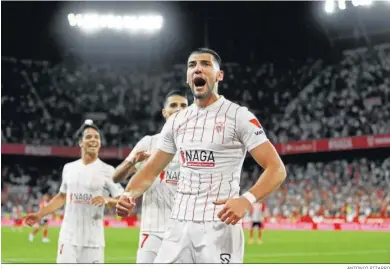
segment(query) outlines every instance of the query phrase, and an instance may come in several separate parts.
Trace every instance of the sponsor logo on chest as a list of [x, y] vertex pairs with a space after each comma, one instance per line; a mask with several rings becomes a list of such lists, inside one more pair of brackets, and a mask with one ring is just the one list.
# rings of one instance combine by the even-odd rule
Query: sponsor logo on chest
[[166, 183], [173, 184], [177, 184], [180, 177], [180, 170], [175, 171], [169, 170], [165, 170], [160, 173], [160, 183], [164, 181], [164, 179]]
[[215, 159], [213, 151], [203, 150], [181, 150], [180, 153], [180, 160], [182, 165], [188, 167], [215, 167]]
[[92, 199], [92, 194], [88, 193], [79, 193], [71, 192], [70, 195], [70, 203], [77, 204], [90, 204]]

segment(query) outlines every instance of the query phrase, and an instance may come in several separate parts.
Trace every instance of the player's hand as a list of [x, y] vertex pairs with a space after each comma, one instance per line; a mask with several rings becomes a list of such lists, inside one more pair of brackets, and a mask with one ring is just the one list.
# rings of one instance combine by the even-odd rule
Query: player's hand
[[118, 216], [123, 217], [129, 217], [136, 205], [134, 198], [130, 197], [127, 195], [122, 195], [119, 199], [116, 206], [116, 212]]
[[140, 152], [136, 152], [135, 157], [134, 155], [133, 161], [135, 164], [143, 161], [150, 157], [150, 154], [149, 154], [144, 151], [138, 151]]
[[96, 206], [100, 206], [105, 205], [106, 201], [104, 197], [102, 196], [95, 196], [97, 197], [93, 197], [91, 202], [92, 204], [92, 205]]
[[223, 205], [225, 205], [223, 209], [218, 213], [218, 216], [222, 222], [224, 222], [229, 225], [230, 224], [235, 225], [239, 220], [243, 218], [247, 210], [251, 208], [251, 205], [249, 201], [244, 197], [238, 197], [240, 198], [235, 198], [215, 201], [214, 204], [219, 205], [225, 204]]
[[39, 213], [31, 213], [27, 215], [24, 219], [24, 221], [27, 225], [32, 226], [36, 224], [38, 222], [39, 222], [42, 217]]

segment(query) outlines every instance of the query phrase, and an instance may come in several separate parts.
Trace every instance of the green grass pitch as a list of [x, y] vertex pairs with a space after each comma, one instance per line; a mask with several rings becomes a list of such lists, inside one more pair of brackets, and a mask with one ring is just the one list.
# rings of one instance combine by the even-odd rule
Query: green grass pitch
[[[390, 263], [390, 232], [360, 232], [338, 231], [264, 231], [263, 245], [245, 245], [245, 263]], [[50, 243], [41, 243], [41, 231], [36, 237], [33, 243], [28, 242], [28, 234], [33, 229], [25, 226], [21, 232], [12, 230], [8, 227], [2, 227], [2, 235], [1, 262], [6, 263], [55, 263], [59, 228], [50, 228], [49, 233]], [[106, 237], [105, 263], [135, 263], [139, 230], [135, 228], [124, 229], [106, 228]]]

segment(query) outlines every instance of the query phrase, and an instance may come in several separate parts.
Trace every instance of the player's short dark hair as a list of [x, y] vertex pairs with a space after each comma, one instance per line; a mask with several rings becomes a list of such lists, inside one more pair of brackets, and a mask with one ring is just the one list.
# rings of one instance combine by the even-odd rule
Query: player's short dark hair
[[182, 91], [178, 90], [173, 90], [169, 92], [168, 92], [165, 97], [164, 104], [164, 108], [166, 105], [169, 97], [174, 96], [180, 96], [185, 98], [188, 99], [186, 93]]
[[100, 131], [98, 127], [93, 123], [89, 124], [87, 123], [83, 123], [83, 124], [80, 128], [78, 132], [78, 137], [80, 142], [81, 141], [83, 137], [84, 133], [85, 130], [89, 128], [91, 128], [95, 130], [100, 134]]
[[221, 58], [216, 51], [213, 50], [208, 48], [198, 48], [194, 50], [193, 50], [190, 55], [195, 54], [200, 54], [204, 53], [211, 54], [214, 58], [216, 62], [217, 62], [220, 67], [222, 63], [222, 59]]

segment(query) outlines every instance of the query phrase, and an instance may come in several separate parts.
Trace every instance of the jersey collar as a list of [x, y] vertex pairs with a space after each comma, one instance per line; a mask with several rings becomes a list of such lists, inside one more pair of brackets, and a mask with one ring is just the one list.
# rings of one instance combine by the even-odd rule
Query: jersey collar
[[225, 99], [223, 95], [218, 95], [221, 97], [218, 100], [211, 104], [207, 106], [202, 108], [203, 107], [198, 107], [194, 102], [195, 107], [196, 107], [200, 110], [204, 110], [211, 111], [216, 109], [220, 109], [219, 108], [226, 99]]

